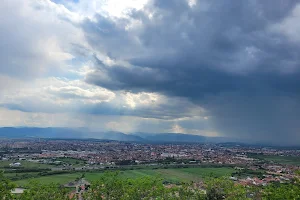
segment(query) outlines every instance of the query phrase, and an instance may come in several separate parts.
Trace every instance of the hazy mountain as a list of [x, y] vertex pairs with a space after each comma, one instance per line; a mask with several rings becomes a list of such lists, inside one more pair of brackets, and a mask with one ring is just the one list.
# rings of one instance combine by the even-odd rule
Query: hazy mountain
[[142, 138], [145, 139], [148, 137], [157, 135], [157, 133], [153, 133], [139, 132], [133, 132], [135, 133], [131, 133], [129, 134], [134, 135]]
[[144, 139], [138, 136], [133, 135], [125, 134], [121, 132], [115, 132], [111, 131], [107, 132], [90, 132], [88, 129], [80, 128], [73, 129], [69, 128], [49, 128], [27, 127], [2, 127], [4, 128], [0, 128], [0, 138], [87, 138], [104, 139], [108, 140], [127, 141], [143, 141]]
[[84, 133], [79, 129], [59, 128], [51, 128], [27, 127], [2, 127], [4, 128], [0, 128], [0, 138], [28, 138], [32, 137], [41, 138], [82, 138], [84, 137]]
[[158, 134], [152, 135], [147, 135], [143, 138], [149, 141], [162, 142], [189, 142], [187, 143], [194, 142], [198, 142], [203, 143], [201, 142], [206, 142], [206, 137], [198, 135], [193, 135], [177, 133], [162, 133]]
[[235, 140], [227, 138], [217, 137], [208, 137], [197, 135], [186, 134], [178, 133], [142, 133], [142, 132], [127, 134], [120, 132], [111, 131], [105, 132], [91, 132], [87, 129], [83, 128], [78, 128], [74, 129], [68, 128], [48, 128], [26, 127], [4, 127], [0, 129], [0, 138], [63, 138], [91, 138], [100, 139], [121, 141], [144, 142], [156, 143], [163, 142], [175, 142], [198, 143], [211, 142], [215, 143], [224, 142], [235, 142]]
[[155, 141], [160, 142], [158, 141], [165, 142], [165, 141], [172, 142], [201, 142], [199, 143], [206, 142], [212, 143], [231, 142], [236, 142], [237, 140], [233, 138], [219, 137], [209, 137], [205, 136], [188, 134], [178, 133], [151, 133], [135, 132], [137, 133], [132, 133], [132, 134], [140, 137], [148, 141]]
[[98, 139], [117, 140], [118, 141], [143, 141], [144, 139], [140, 137], [135, 135], [127, 134], [121, 132], [109, 131], [110, 132], [93, 133], [94, 137]]

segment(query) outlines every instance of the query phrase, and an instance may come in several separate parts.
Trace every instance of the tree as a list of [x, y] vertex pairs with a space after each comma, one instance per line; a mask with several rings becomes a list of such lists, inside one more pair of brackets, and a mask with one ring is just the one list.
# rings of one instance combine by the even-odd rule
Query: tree
[[39, 184], [41, 183], [35, 181], [31, 181], [28, 185], [26, 190], [25, 190], [23, 194], [22, 194], [17, 198], [15, 199], [22, 200], [69, 200], [70, 198], [68, 194], [70, 193], [65, 189], [66, 188], [61, 187], [57, 184]]
[[237, 185], [232, 181], [227, 178], [229, 177], [223, 177], [219, 178], [210, 178], [206, 180], [206, 188], [207, 192], [206, 199], [209, 200], [220, 200], [224, 199], [229, 200], [242, 200], [249, 199], [246, 195], [250, 192], [245, 187], [241, 185]]
[[0, 200], [7, 199], [12, 199], [12, 195], [11, 190], [15, 188], [17, 186], [14, 184], [8, 179], [4, 176], [3, 171], [0, 171]]
[[296, 200], [300, 199], [300, 189], [299, 185], [295, 184], [283, 184], [275, 185], [277, 184], [273, 184], [269, 185], [265, 188], [262, 191], [262, 199], [265, 200], [273, 200], [290, 199]]
[[[97, 181], [93, 182], [88, 190], [76, 195], [71, 195], [71, 192], [64, 188], [56, 184], [42, 184], [31, 180], [23, 194], [19, 195], [15, 195], [11, 194], [11, 190], [15, 188], [15, 185], [3, 175], [3, 172], [0, 172], [0, 200], [68, 200], [72, 198], [77, 200], [81, 196], [86, 200], [99, 200], [103, 199], [108, 200], [112, 199], [125, 200], [199, 200], [239, 200], [254, 199], [265, 200], [300, 199], [300, 181], [296, 178], [292, 183], [282, 184], [271, 184], [265, 187], [260, 187], [256, 186], [250, 187], [246, 187], [236, 184], [227, 177], [217, 178], [211, 177], [205, 180], [204, 184], [183, 183], [177, 184], [162, 184], [165, 182], [158, 177], [146, 177], [134, 179], [126, 178], [122, 177], [118, 172], [105, 172]], [[205, 187], [205, 191], [201, 189]]]

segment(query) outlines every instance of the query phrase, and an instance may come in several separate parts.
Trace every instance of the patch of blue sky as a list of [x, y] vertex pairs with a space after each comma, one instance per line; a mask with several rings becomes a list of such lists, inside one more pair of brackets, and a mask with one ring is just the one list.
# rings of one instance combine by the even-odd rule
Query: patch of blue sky
[[77, 3], [80, 1], [78, 0], [51, 0], [52, 2], [60, 4], [71, 3]]

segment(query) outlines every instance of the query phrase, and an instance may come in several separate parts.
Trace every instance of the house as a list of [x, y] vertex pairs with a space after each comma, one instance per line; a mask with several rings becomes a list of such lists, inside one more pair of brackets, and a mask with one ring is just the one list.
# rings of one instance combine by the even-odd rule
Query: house
[[74, 187], [89, 186], [90, 186], [90, 183], [83, 178], [80, 179], [75, 181], [73, 181], [68, 183], [63, 186], [66, 187], [70, 187], [68, 188], [72, 187], [70, 188]]
[[21, 165], [21, 163], [17, 162], [9, 164], [10, 167], [20, 167]]
[[24, 193], [24, 190], [26, 189], [20, 188], [16, 188], [10, 191], [12, 192], [10, 193], [15, 194], [20, 194]]

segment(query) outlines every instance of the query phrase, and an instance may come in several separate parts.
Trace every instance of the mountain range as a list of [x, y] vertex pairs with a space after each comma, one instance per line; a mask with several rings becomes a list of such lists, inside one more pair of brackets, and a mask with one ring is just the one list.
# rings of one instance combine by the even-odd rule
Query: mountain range
[[55, 128], [49, 127], [45, 128], [33, 127], [4, 127], [0, 128], [0, 138], [83, 138], [84, 136], [83, 131], [80, 129], [60, 128]]
[[216, 142], [225, 142], [229, 140], [221, 137], [208, 137], [199, 135], [195, 135], [178, 133], [135, 133], [127, 134], [120, 132], [113, 131], [101, 132], [92, 132], [86, 129], [82, 128], [70, 129], [72, 128], [56, 128], [50, 127], [46, 128], [30, 127], [4, 127], [0, 129], [0, 138], [51, 138], [74, 139], [81, 139], [88, 138], [108, 140], [139, 142], [143, 142], [158, 143], [162, 142], [165, 143], [169, 142], [176, 143], [174, 142], [189, 143], [193, 143]]

